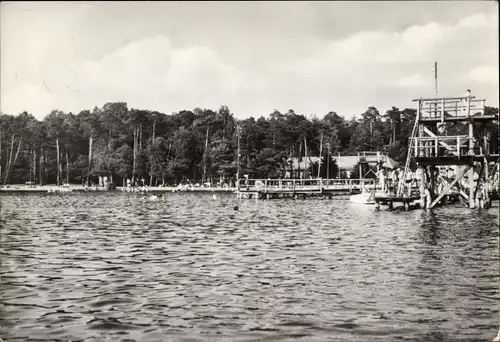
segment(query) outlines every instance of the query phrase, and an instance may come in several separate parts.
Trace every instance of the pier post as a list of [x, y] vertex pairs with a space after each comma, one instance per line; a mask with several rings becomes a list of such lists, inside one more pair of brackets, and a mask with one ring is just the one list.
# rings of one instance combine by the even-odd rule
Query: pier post
[[485, 155], [483, 160], [484, 166], [484, 178], [485, 182], [488, 182], [489, 180], [489, 175], [488, 160]]
[[[473, 180], [474, 172], [474, 161], [473, 163], [473, 167], [470, 168], [468, 173], [469, 183], [469, 206], [472, 210], [475, 206], [474, 185], [474, 178]], [[469, 130], [469, 148], [468, 155], [473, 157], [474, 153], [474, 146], [473, 137], [474, 139], [473, 130], [473, 123], [469, 120], [468, 126]], [[470, 93], [469, 96], [467, 100], [467, 116], [470, 117]]]
[[420, 201], [420, 205], [423, 209], [425, 206], [425, 196], [426, 178], [426, 174], [425, 167], [424, 167], [420, 165], [418, 166], [420, 175], [419, 184]]
[[434, 200], [434, 199], [436, 195], [436, 177], [437, 175], [436, 168], [433, 164], [431, 167], [430, 165], [430, 193], [431, 201]]
[[363, 177], [362, 172], [362, 164], [360, 163], [361, 157], [360, 158], [360, 153], [358, 153], [358, 157], [359, 169], [359, 177], [357, 177], [361, 179]]
[[[496, 342], [500, 342], [500, 326], [497, 334], [497, 336], [491, 341]], [[500, 255], [500, 238], [498, 241], [498, 249]], [[500, 257], [499, 259], [499, 265], [498, 265], [500, 269]], [[499, 281], [499, 292], [500, 290], [500, 279]], [[500, 312], [499, 313], [500, 315]], [[500, 319], [499, 320], [500, 322]]]
[[468, 172], [469, 190], [469, 206], [472, 210], [475, 206], [474, 189], [474, 169], [475, 168], [471, 167]]

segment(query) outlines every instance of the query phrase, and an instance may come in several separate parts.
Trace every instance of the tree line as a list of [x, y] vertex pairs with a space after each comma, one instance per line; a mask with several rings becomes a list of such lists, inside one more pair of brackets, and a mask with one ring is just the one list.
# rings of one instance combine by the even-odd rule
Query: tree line
[[[237, 120], [228, 107], [223, 105], [216, 111], [209, 109], [184, 110], [170, 115], [154, 111], [129, 108], [125, 102], [113, 102], [92, 110], [84, 110], [76, 114], [54, 110], [41, 120], [26, 112], [15, 115], [0, 113], [0, 175], [3, 185], [30, 182], [38, 184], [86, 183], [95, 182], [97, 177], [106, 176], [120, 186], [125, 178], [145, 179], [148, 185], [171, 184], [188, 181], [197, 182], [210, 181], [214, 183], [235, 180], [237, 170], [237, 157], [239, 144], [239, 175], [247, 174], [253, 178], [273, 178], [282, 176], [289, 167], [290, 158], [301, 158], [317, 156], [334, 164], [336, 155], [347, 155], [362, 151], [382, 151], [395, 160], [404, 163], [416, 113], [415, 109], [400, 109], [393, 107], [382, 115], [375, 107], [369, 107], [363, 114], [347, 119], [331, 111], [321, 119], [300, 114], [291, 109], [284, 114], [276, 110], [267, 116]], [[447, 124], [447, 129], [454, 133], [468, 134], [465, 124]], [[333, 166], [329, 176], [323, 168], [319, 174], [323, 177], [331, 177], [337, 170]], [[493, 141], [498, 141], [498, 125], [492, 128]], [[315, 175], [319, 165], [310, 165], [309, 174]], [[498, 108], [486, 107], [487, 113], [498, 113]]]

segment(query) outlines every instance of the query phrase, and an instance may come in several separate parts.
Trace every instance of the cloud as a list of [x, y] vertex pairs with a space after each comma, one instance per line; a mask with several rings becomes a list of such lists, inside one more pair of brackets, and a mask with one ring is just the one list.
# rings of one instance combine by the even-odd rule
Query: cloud
[[72, 93], [65, 99], [78, 102], [85, 101], [84, 108], [110, 101], [128, 101], [129, 107], [154, 109], [169, 112], [184, 109], [191, 109], [197, 106], [217, 109], [221, 104], [232, 104], [236, 106], [235, 97], [253, 90], [254, 82], [247, 72], [224, 62], [217, 52], [206, 46], [194, 46], [183, 48], [173, 48], [169, 38], [161, 35], [152, 37], [133, 42], [99, 59], [83, 63], [75, 72], [65, 72], [66, 82], [70, 90], [79, 90], [70, 92], [62, 88], [57, 89], [64, 93]]
[[[63, 109], [64, 107], [59, 104], [52, 94], [45, 88], [32, 84], [24, 84], [7, 91], [2, 90], [1, 94], [0, 105], [1, 103], [0, 111], [4, 113], [15, 114], [21, 113], [25, 110], [31, 113], [35, 113], [39, 114], [38, 110], [41, 108], [48, 110], [43, 112], [43, 115], [35, 115], [41, 117], [49, 113], [53, 109]], [[16, 108], [19, 110], [8, 110], [12, 108]]]
[[85, 62], [77, 69], [76, 74], [68, 74], [67, 82], [71, 82], [73, 88], [78, 88], [92, 95], [112, 93], [117, 96], [127, 97], [140, 95], [145, 96], [149, 93], [154, 94], [164, 85], [163, 79], [171, 63], [172, 48], [168, 37], [156, 36], [142, 39], [123, 46], [99, 59]]
[[459, 21], [457, 26], [467, 28], [477, 28], [482, 27], [486, 28], [495, 26], [498, 23], [496, 19], [495, 21], [495, 16], [491, 15], [487, 15], [486, 13], [479, 13], [466, 17]]
[[194, 92], [193, 95], [201, 96], [205, 93], [208, 95], [219, 93], [226, 93], [231, 96], [237, 91], [240, 85], [240, 80], [236, 69], [225, 63], [219, 57], [216, 52], [205, 46], [196, 46], [173, 51], [172, 56], [172, 63], [166, 75], [166, 93], [173, 94]]
[[[498, 57], [498, 39], [495, 33], [498, 25], [495, 19], [497, 14], [482, 14], [464, 18], [454, 24], [446, 25], [432, 22], [424, 25], [414, 25], [400, 32], [360, 32], [336, 41], [323, 41], [318, 49], [307, 58], [295, 60], [279, 67], [282, 73], [287, 73], [287, 79], [294, 78], [304, 92], [302, 98], [310, 97], [312, 103], [319, 98], [329, 99], [321, 110], [325, 114], [328, 110], [327, 105], [345, 115], [350, 112], [359, 113], [372, 104], [383, 110], [392, 106], [411, 106], [411, 98], [434, 95], [434, 73], [432, 68], [434, 61], [438, 61], [439, 93], [451, 96], [462, 93], [466, 89], [471, 87], [470, 81], [475, 81], [474, 91], [488, 97], [491, 105], [498, 106], [498, 72], [490, 67], [482, 67], [468, 72], [474, 65], [497, 63]], [[305, 106], [297, 110], [308, 110]], [[298, 100], [291, 98], [291, 103]]]
[[[332, 109], [345, 116], [362, 113], [369, 106], [376, 106], [382, 112], [393, 106], [404, 107], [413, 106], [410, 99], [435, 93], [432, 66], [438, 60], [440, 94], [454, 95], [463, 93], [464, 89], [471, 88], [475, 94], [488, 97], [489, 105], [498, 106], [498, 55], [497, 14], [475, 14], [450, 23], [432, 21], [398, 30], [385, 30], [354, 32], [349, 35], [332, 39], [320, 38], [310, 27], [307, 34], [298, 35], [296, 31], [283, 30], [281, 36], [261, 37], [261, 45], [249, 40], [256, 38], [237, 26], [222, 36], [206, 33], [199, 35], [212, 38], [201, 42], [190, 40], [185, 43], [173, 37], [173, 30], [151, 34], [127, 42], [123, 37], [111, 43], [104, 53], [97, 53], [92, 40], [86, 41], [78, 33], [63, 34], [64, 28], [76, 28], [90, 18], [80, 12], [73, 17], [68, 16], [48, 44], [33, 43], [28, 29], [23, 31], [29, 42], [17, 44], [13, 36], [8, 36], [6, 48], [2, 45], [1, 111], [15, 113], [26, 109], [41, 118], [55, 108], [76, 112], [112, 101], [126, 101], [130, 107], [157, 110], [167, 113], [198, 107], [215, 109], [226, 103], [238, 118], [265, 115], [276, 109], [283, 111], [293, 108], [297, 112], [322, 116]], [[38, 41], [50, 35], [51, 29], [43, 27], [43, 34], [32, 34]], [[104, 45], [99, 35], [94, 35], [95, 44]], [[308, 11], [307, 21], [313, 24], [314, 14]]]
[[425, 83], [422, 76], [418, 74], [411, 74], [413, 75], [406, 76], [401, 78], [395, 82], [395, 85], [401, 87], [417, 88], [422, 86], [426, 84]]
[[499, 70], [498, 66], [494, 67], [490, 66], [479, 66], [469, 71], [467, 75], [469, 80], [473, 82], [483, 83], [487, 83], [498, 86], [499, 82]]
[[[498, 46], [498, 41], [494, 32], [498, 25], [494, 20], [495, 15], [474, 15], [474, 16], [466, 18], [454, 25], [443, 25], [433, 22], [422, 25], [412, 26], [400, 32], [360, 32], [340, 40], [322, 42], [322, 49], [317, 52], [316, 59], [320, 60], [324, 66], [328, 60], [332, 66], [344, 63], [355, 66], [360, 63], [374, 65], [396, 63], [428, 63], [443, 56], [446, 60], [458, 59], [465, 62], [467, 58], [473, 58], [492, 46]], [[480, 48], [479, 52], [474, 48]], [[345, 68], [345, 64], [340, 65]]]

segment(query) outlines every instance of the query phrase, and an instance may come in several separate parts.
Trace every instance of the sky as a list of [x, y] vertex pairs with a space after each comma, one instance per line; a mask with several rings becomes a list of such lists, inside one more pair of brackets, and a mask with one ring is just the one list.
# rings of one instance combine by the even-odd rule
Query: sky
[[304, 115], [322, 117], [331, 110], [345, 117], [361, 114], [373, 105], [382, 113], [393, 107], [414, 108], [413, 99], [435, 95], [433, 63], [438, 62], [438, 96], [463, 96], [468, 88], [478, 98], [486, 98], [486, 105], [499, 107], [499, 66], [498, 1], [468, 1], [276, 2], [18, 2], [2, 1], [1, 5], [0, 38], [0, 110], [11, 115], [26, 111], [40, 119], [55, 109], [75, 113], [111, 102], [127, 102], [129, 108], [156, 110], [167, 114], [198, 107], [216, 110], [226, 104], [237, 118], [266, 116], [276, 110], [286, 112], [291, 109]]

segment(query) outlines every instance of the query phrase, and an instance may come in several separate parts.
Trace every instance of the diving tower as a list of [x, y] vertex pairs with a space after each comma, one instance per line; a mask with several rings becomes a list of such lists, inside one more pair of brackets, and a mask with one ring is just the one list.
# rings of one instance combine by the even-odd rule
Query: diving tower
[[[410, 142], [408, 159], [413, 157], [423, 176], [420, 185], [420, 192], [421, 196], [427, 191], [427, 208], [433, 208], [451, 189], [458, 189], [462, 197], [467, 201], [470, 208], [475, 208], [476, 198], [481, 197], [483, 201], [488, 202], [492, 192], [498, 193], [498, 151], [493, 150], [491, 135], [491, 123], [498, 122], [499, 118], [498, 114], [490, 114], [485, 111], [485, 99], [477, 99], [469, 93], [462, 97], [423, 98], [413, 100], [417, 105], [417, 114], [413, 133]], [[444, 126], [448, 123], [458, 123], [465, 123], [467, 128], [467, 134], [448, 135]], [[454, 177], [448, 178], [439, 176], [439, 168], [455, 166]], [[446, 185], [438, 187], [439, 183]]]

